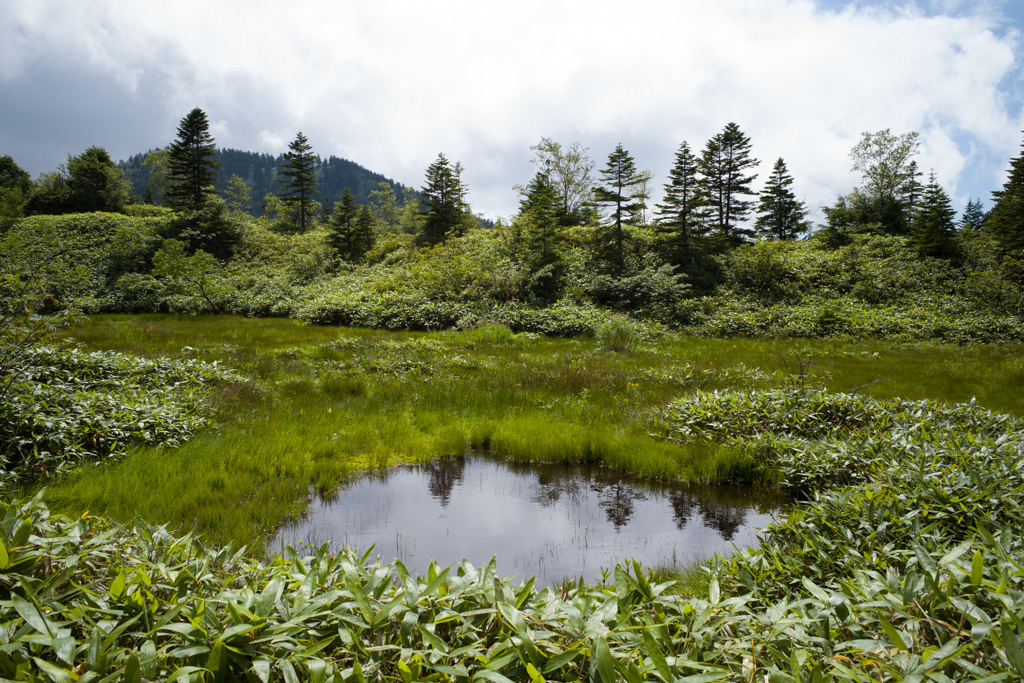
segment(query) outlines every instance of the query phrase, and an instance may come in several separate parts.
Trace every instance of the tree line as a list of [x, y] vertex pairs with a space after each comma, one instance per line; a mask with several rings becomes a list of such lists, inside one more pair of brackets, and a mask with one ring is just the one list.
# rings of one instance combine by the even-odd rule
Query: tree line
[[[654, 174], [638, 168], [631, 154], [619, 143], [599, 171], [578, 141], [566, 146], [545, 137], [531, 149], [537, 172], [527, 184], [514, 187], [520, 196], [519, 212], [500, 227], [508, 230], [538, 283], [538, 294], [555, 292], [562, 273], [567, 230], [592, 229], [591, 257], [594, 269], [612, 279], [625, 279], [636, 266], [628, 256], [636, 230], [649, 231], [658, 262], [699, 284], [713, 267], [710, 258], [751, 240], [795, 240], [811, 231], [805, 204], [793, 194], [793, 180], [783, 158], [777, 158], [760, 193], [752, 190], [760, 162], [752, 156], [750, 140], [736, 123], [729, 123], [698, 151], [681, 141], [665, 183], [661, 202], [649, 209]], [[924, 183], [915, 159], [920, 147], [918, 133], [895, 134], [886, 130], [865, 133], [850, 153], [852, 168], [862, 175], [863, 183], [823, 210], [827, 220], [820, 233], [827, 242], [839, 244], [860, 232], [905, 236], [923, 257], [957, 259], [959, 231], [983, 231], [991, 238], [1004, 272], [1021, 271], [1024, 251], [1024, 157], [1013, 158], [1010, 177], [1002, 189], [993, 193], [993, 209], [985, 214], [980, 199], [972, 199], [959, 220], [933, 171]], [[317, 202], [322, 166], [308, 139], [300, 131], [278, 163], [274, 179], [278, 190], [263, 196], [262, 212], [280, 232], [302, 233], [323, 225], [327, 242], [341, 261], [358, 263], [383, 233], [411, 233], [419, 246], [432, 247], [482, 225], [468, 203], [462, 164], [450, 162], [442, 152], [428, 168], [419, 193], [381, 181], [363, 204], [346, 188], [337, 202]], [[149, 153], [143, 162], [151, 177], [143, 201], [162, 204], [179, 213], [177, 237], [222, 259], [230, 256], [233, 239], [226, 213], [247, 210], [253, 205], [252, 186], [236, 174], [228, 178], [224, 201], [217, 194], [219, 157], [205, 113], [197, 107], [182, 119], [170, 147]], [[11, 218], [26, 214], [120, 211], [137, 201], [124, 174], [102, 148], [92, 147], [34, 181], [8, 156], [0, 157], [0, 217]]]

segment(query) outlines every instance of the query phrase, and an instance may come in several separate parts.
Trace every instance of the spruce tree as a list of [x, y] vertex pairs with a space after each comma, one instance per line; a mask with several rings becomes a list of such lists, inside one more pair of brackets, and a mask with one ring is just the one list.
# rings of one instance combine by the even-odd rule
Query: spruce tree
[[563, 201], [547, 173], [538, 172], [524, 190], [524, 196], [520, 203], [520, 211], [517, 221], [521, 233], [520, 257], [527, 270], [528, 286], [531, 300], [550, 301], [556, 298], [561, 288], [565, 267], [564, 259], [560, 249], [563, 227], [560, 220], [564, 211]]
[[995, 243], [1000, 258], [1024, 259], [1024, 154], [1012, 159], [1009, 176], [1002, 189], [992, 193], [994, 204], [985, 226]]
[[353, 263], [361, 261], [367, 251], [372, 247], [374, 240], [372, 216], [366, 206], [357, 209], [354, 196], [349, 189], [345, 188], [340, 200], [336, 205], [330, 219], [328, 229], [328, 244], [340, 259]]
[[292, 226], [300, 232], [304, 232], [309, 228], [314, 212], [313, 195], [317, 193], [316, 158], [307, 139], [300, 131], [293, 142], [289, 144], [289, 151], [284, 154], [282, 160], [278, 165], [278, 180], [281, 190], [278, 195], [289, 208]]
[[973, 200], [969, 200], [962, 215], [960, 223], [960, 229], [967, 231], [981, 231], [985, 218], [985, 214], [981, 200], [978, 198]]
[[697, 160], [685, 140], [676, 152], [674, 165], [669, 173], [669, 180], [664, 186], [664, 194], [663, 203], [656, 205], [657, 211], [656, 223], [661, 234], [671, 261], [678, 265], [685, 265], [691, 258], [695, 242], [707, 234], [706, 219], [707, 204], [701, 189], [698, 175]]
[[633, 158], [619, 143], [608, 158], [608, 166], [599, 172], [604, 186], [594, 187], [593, 195], [598, 205], [611, 208], [610, 227], [613, 266], [618, 274], [624, 270], [624, 236], [622, 227], [624, 220], [639, 210], [641, 203], [636, 200], [636, 190], [643, 177], [637, 172]]
[[906, 217], [906, 222], [907, 230], [913, 233], [914, 222], [923, 199], [924, 187], [918, 179], [923, 175], [918, 168], [916, 161], [911, 161], [908, 166], [906, 174], [906, 179], [901, 189], [901, 197]]
[[206, 115], [200, 108], [195, 108], [181, 120], [177, 132], [177, 139], [171, 144], [167, 160], [165, 203], [175, 209], [198, 211], [207, 200], [215, 194], [216, 170], [220, 167], [215, 158], [217, 152], [213, 138], [209, 132], [209, 123]]
[[738, 124], [729, 122], [721, 132], [707, 142], [698, 163], [704, 195], [711, 208], [712, 219], [715, 227], [727, 243], [739, 242], [753, 235], [752, 230], [739, 225], [753, 209], [753, 202], [742, 197], [756, 195], [750, 186], [757, 174], [748, 172], [759, 164], [758, 160], [750, 157], [750, 141], [740, 130]]
[[935, 174], [933, 170], [929, 176], [929, 181], [924, 189], [920, 205], [913, 218], [913, 231], [910, 237], [910, 244], [914, 246], [920, 255], [929, 257], [946, 258], [954, 255], [954, 241], [956, 212], [952, 207], [949, 197], [937, 182]]
[[421, 190], [420, 214], [423, 218], [417, 240], [421, 245], [432, 246], [444, 241], [449, 234], [459, 234], [463, 229], [468, 208], [465, 201], [465, 190], [461, 181], [461, 165], [452, 166], [442, 152], [426, 171], [426, 183]]
[[757, 212], [758, 216], [755, 225], [758, 235], [765, 239], [782, 240], [792, 240], [809, 230], [809, 223], [805, 220], [806, 210], [804, 203], [797, 200], [791, 188], [793, 181], [787, 170], [784, 160], [780, 157], [776, 162], [764, 188], [760, 196], [760, 201]]

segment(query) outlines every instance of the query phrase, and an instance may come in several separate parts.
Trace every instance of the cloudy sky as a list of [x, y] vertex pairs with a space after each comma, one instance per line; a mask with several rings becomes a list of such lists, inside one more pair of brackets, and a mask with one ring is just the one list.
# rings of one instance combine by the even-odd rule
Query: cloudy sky
[[985, 199], [1003, 183], [1009, 159], [1019, 154], [1024, 123], [1024, 4], [1019, 0], [633, 0], [629, 3], [600, 0], [296, 0], [291, 3], [245, 0], [0, 0], [0, 149], [35, 176], [93, 145], [105, 147], [116, 160], [171, 143], [179, 120], [197, 105], [207, 112], [218, 146], [281, 153], [301, 129], [321, 156], [338, 155], [417, 188], [438, 152], [463, 163], [473, 209], [492, 218], [513, 214], [518, 204], [512, 185], [530, 180], [530, 148], [542, 137], [585, 145], [600, 168], [619, 141], [662, 185], [680, 141], [697, 149], [732, 120], [750, 137], [763, 181], [776, 158], [784, 156], [800, 196], [815, 210], [858, 184], [847, 154], [864, 131], [920, 132], [923, 145], [918, 164], [934, 171], [959, 208], [972, 196]]

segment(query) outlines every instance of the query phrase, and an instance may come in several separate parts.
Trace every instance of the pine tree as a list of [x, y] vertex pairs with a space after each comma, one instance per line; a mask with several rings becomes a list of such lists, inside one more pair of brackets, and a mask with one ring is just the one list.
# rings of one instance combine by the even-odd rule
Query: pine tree
[[619, 143], [614, 151], [609, 155], [607, 167], [599, 172], [604, 185], [593, 188], [594, 197], [598, 205], [611, 208], [610, 225], [613, 264], [617, 274], [624, 270], [624, 236], [622, 227], [624, 220], [638, 210], [642, 204], [636, 200], [635, 192], [642, 176], [637, 172], [634, 159]]
[[464, 227], [468, 208], [465, 201], [465, 189], [461, 181], [461, 165], [457, 164], [453, 167], [442, 153], [426, 170], [426, 183], [421, 191], [420, 213], [423, 219], [417, 239], [420, 244], [428, 246], [435, 245], [445, 240], [448, 235], [460, 233]]
[[919, 207], [913, 219], [913, 231], [910, 238], [910, 244], [914, 246], [920, 255], [929, 257], [948, 258], [954, 254], [955, 212], [947, 194], [937, 182], [935, 174], [933, 170], [929, 176], [929, 181], [925, 187]]
[[992, 193], [994, 204], [985, 227], [994, 240], [1000, 257], [1004, 259], [1008, 257], [1015, 260], [1024, 260], [1024, 154], [1011, 160], [1010, 174], [1002, 189]]
[[702, 192], [698, 175], [697, 160], [685, 140], [676, 152], [674, 165], [669, 173], [669, 180], [664, 186], [664, 194], [663, 203], [656, 205], [658, 230], [664, 235], [664, 243], [670, 255], [670, 260], [678, 265], [682, 265], [689, 261], [692, 255], [695, 240], [702, 238], [707, 234], [706, 219], [707, 204]]
[[217, 177], [216, 171], [220, 165], [215, 159], [217, 152], [213, 138], [209, 132], [209, 123], [206, 115], [200, 108], [195, 108], [181, 120], [177, 132], [177, 139], [171, 144], [167, 162], [165, 203], [178, 210], [199, 210], [206, 201], [216, 193], [214, 187]]
[[306, 137], [300, 131], [278, 165], [280, 191], [278, 195], [290, 209], [292, 224], [300, 233], [307, 231], [315, 211], [313, 196], [316, 192], [317, 176], [316, 172], [317, 158], [313, 153]]
[[711, 207], [713, 224], [727, 242], [737, 242], [753, 235], [752, 230], [739, 225], [752, 210], [754, 202], [741, 198], [757, 194], [750, 187], [757, 174], [748, 172], [759, 164], [758, 160], [750, 157], [750, 141], [740, 130], [737, 124], [731, 122], [717, 135], [707, 142], [697, 166], [702, 176], [702, 186], [706, 200]]
[[907, 168], [905, 181], [901, 189], [901, 199], [905, 213], [907, 230], [912, 232], [914, 227], [914, 221], [923, 198], [924, 191], [924, 187], [918, 179], [923, 175], [918, 168], [916, 161], [911, 161]]
[[974, 200], [969, 200], [963, 213], [960, 223], [960, 229], [967, 231], [981, 231], [985, 218], [985, 214], [981, 200], [978, 198]]
[[809, 230], [809, 223], [805, 220], [806, 210], [804, 203], [797, 200], [791, 189], [794, 180], [788, 173], [784, 160], [780, 157], [776, 162], [764, 188], [760, 196], [760, 202], [757, 211], [758, 215], [755, 226], [760, 236], [766, 239], [783, 240], [792, 240]]

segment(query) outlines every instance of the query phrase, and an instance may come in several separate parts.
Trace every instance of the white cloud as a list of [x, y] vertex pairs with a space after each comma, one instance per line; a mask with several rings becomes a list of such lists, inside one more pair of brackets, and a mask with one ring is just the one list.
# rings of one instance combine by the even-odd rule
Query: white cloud
[[935, 167], [942, 183], [964, 195], [986, 194], [991, 189], [958, 188], [966, 167], [1016, 155], [1021, 107], [1007, 84], [1019, 78], [1019, 33], [1000, 24], [999, 4], [933, 0], [922, 5], [858, 4], [828, 10], [808, 0], [636, 1], [628, 7], [607, 1], [545, 0], [494, 3], [460, 0], [369, 2], [298, 1], [294, 3], [107, 0], [103, 3], [1, 1], [9, 19], [0, 33], [0, 88], [33, 60], [86, 64], [111, 76], [131, 92], [161, 93], [171, 122], [200, 105], [210, 113], [220, 145], [278, 152], [302, 129], [321, 155], [337, 154], [416, 186], [439, 151], [464, 163], [475, 208], [493, 215], [511, 213], [517, 204], [511, 185], [529, 178], [529, 146], [543, 136], [586, 144], [599, 166], [620, 139], [661, 185], [681, 140], [698, 149], [728, 121], [736, 121], [750, 137], [765, 178], [775, 158], [784, 156], [798, 188], [812, 208], [828, 203], [855, 183], [846, 154], [863, 131], [891, 128], [894, 132], [921, 131], [924, 142], [921, 167]]

